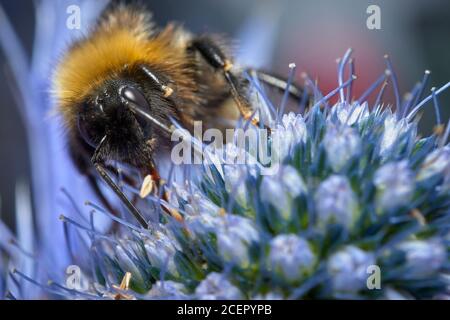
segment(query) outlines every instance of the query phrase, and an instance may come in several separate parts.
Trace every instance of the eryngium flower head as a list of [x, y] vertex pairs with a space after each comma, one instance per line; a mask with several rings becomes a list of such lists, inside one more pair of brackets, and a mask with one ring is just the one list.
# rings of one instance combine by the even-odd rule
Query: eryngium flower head
[[[340, 87], [331, 93], [339, 93], [339, 102], [332, 107], [329, 99], [333, 94], [323, 96], [312, 82], [305, 88], [317, 98], [302, 114], [274, 112], [263, 89], [256, 92], [264, 103], [254, 108], [265, 108], [266, 125], [270, 127], [272, 134], [269, 139], [260, 141], [271, 153], [273, 163], [244, 163], [239, 165], [212, 161], [201, 167], [187, 168], [182, 183], [174, 174], [164, 188], [170, 195], [167, 205], [177, 209], [184, 221], [175, 221], [161, 210], [160, 221], [152, 223], [148, 231], [121, 221], [120, 232], [114, 235], [102, 235], [88, 223], [66, 220], [68, 228], [87, 233], [92, 251], [85, 251], [92, 263], [84, 271], [91, 283], [99, 283], [108, 290], [119, 285], [124, 274], [131, 273], [130, 290], [136, 298], [161, 298], [234, 299], [262, 297], [322, 299], [327, 298], [426, 298], [445, 297], [450, 294], [448, 286], [450, 223], [449, 126], [442, 133], [420, 138], [417, 134], [417, 114], [433, 96], [421, 100], [419, 86], [406, 101], [399, 101], [395, 111], [381, 102], [382, 91], [378, 93], [377, 104], [369, 106], [363, 99], [349, 101], [352, 78], [344, 82], [344, 72], [340, 71]], [[79, 298], [103, 298], [96, 292], [81, 292], [52, 288], [52, 293]], [[381, 289], [368, 290], [371, 266], [381, 269]], [[225, 156], [246, 153], [245, 146], [226, 145]], [[385, 72], [368, 91], [376, 89], [386, 78]], [[150, 218], [156, 205], [146, 212], [142, 203], [143, 212]], [[450, 83], [434, 91], [434, 97], [448, 87]], [[279, 170], [265, 171], [274, 163], [279, 165]]]

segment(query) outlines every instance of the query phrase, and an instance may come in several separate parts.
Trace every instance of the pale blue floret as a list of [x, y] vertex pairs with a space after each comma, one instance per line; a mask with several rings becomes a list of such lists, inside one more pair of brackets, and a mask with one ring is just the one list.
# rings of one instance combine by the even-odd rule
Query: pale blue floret
[[314, 196], [317, 215], [317, 222], [320, 227], [324, 227], [330, 223], [334, 223], [341, 224], [347, 228], [351, 228], [355, 220], [355, 212], [357, 208], [357, 200], [348, 180], [345, 176], [336, 175], [332, 175], [320, 184]]
[[376, 171], [374, 177], [374, 183], [377, 188], [377, 206], [382, 210], [388, 210], [408, 204], [411, 200], [415, 187], [415, 183], [414, 174], [410, 168], [409, 169], [408, 161], [404, 160], [399, 162], [393, 162], [385, 164]]
[[224, 261], [236, 264], [243, 268], [249, 267], [250, 261], [250, 247], [259, 241], [259, 235], [257, 229], [252, 220], [237, 216], [228, 215], [218, 218], [222, 221], [219, 226], [215, 231], [217, 235], [218, 254], [224, 259]]
[[345, 166], [349, 164], [349, 161], [360, 154], [361, 150], [361, 140], [359, 135], [355, 129], [345, 125], [339, 125], [329, 124], [327, 128], [323, 142], [325, 147], [329, 163], [335, 172], [340, 172]]
[[426, 157], [418, 173], [417, 178], [419, 181], [427, 179], [436, 175], [450, 176], [450, 146], [446, 146], [435, 150]]
[[273, 238], [270, 243], [269, 264], [271, 270], [290, 281], [294, 281], [299, 280], [310, 272], [316, 262], [316, 257], [311, 248], [310, 244], [304, 239], [293, 234], [282, 234]]
[[406, 265], [407, 271], [404, 276], [410, 278], [423, 278], [432, 275], [443, 266], [446, 261], [448, 261], [446, 249], [439, 239], [432, 239], [427, 241], [419, 240], [412, 240], [401, 243], [397, 248], [404, 252], [406, 260]]
[[375, 259], [373, 253], [364, 251], [357, 247], [350, 245], [334, 253], [329, 259], [327, 263], [327, 269], [331, 278], [333, 289], [337, 292], [356, 292], [365, 288], [367, 283], [368, 273], [368, 267], [375, 264]]
[[226, 299], [227, 300], [236, 300], [243, 299], [243, 296], [239, 289], [230, 282], [225, 275], [214, 272], [212, 272], [198, 285], [195, 291], [195, 295], [197, 299], [206, 300]]
[[285, 219], [289, 219], [292, 213], [292, 200], [301, 195], [302, 194], [306, 194], [306, 186], [302, 178], [294, 167], [290, 166], [283, 166], [280, 170], [280, 174], [276, 176], [268, 175], [269, 176], [264, 176], [260, 187], [260, 196], [263, 201], [273, 206], [281, 215]]

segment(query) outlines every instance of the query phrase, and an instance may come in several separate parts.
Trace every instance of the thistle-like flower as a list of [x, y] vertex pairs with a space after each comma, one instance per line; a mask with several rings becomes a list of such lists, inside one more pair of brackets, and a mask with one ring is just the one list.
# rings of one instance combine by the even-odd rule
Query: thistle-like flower
[[[417, 113], [431, 100], [439, 111], [435, 97], [449, 87], [450, 82], [425, 98], [421, 96], [427, 79], [404, 101], [399, 101], [396, 111], [382, 103], [383, 86], [377, 96], [377, 104], [369, 106], [365, 98], [388, 77], [393, 77], [391, 66], [361, 98], [349, 101], [353, 76], [344, 82], [344, 71], [350, 55], [349, 50], [339, 64], [339, 88], [324, 96], [312, 82], [307, 84], [307, 91], [315, 93], [316, 100], [301, 114], [277, 112], [267, 106], [268, 97], [258, 85], [253, 95], [263, 97], [255, 108], [262, 108], [266, 125], [272, 130], [267, 140], [259, 141], [269, 150], [271, 163], [258, 163], [258, 157], [251, 157], [251, 163], [221, 163], [220, 159], [250, 154], [246, 147], [228, 144], [201, 167], [195, 167], [195, 178], [179, 181], [172, 179], [164, 186], [171, 195], [167, 204], [179, 211], [184, 221], [174, 221], [164, 214], [145, 231], [125, 220], [114, 218], [120, 225], [120, 232], [114, 235], [102, 235], [90, 221], [65, 219], [67, 229], [87, 234], [91, 251], [86, 251], [86, 257], [92, 260], [83, 268], [91, 284], [98, 284], [103, 290], [80, 291], [45, 285], [19, 272], [14, 275], [52, 293], [68, 297], [95, 299], [113, 295], [109, 290], [122, 280], [123, 275], [131, 274], [129, 294], [138, 299], [212, 299], [289, 298], [327, 299], [331, 298], [398, 299], [446, 297], [450, 295], [448, 284], [450, 226], [450, 148], [447, 142], [450, 131], [448, 125], [443, 133], [421, 138], [417, 135]], [[380, 289], [372, 290], [367, 288], [370, 265], [381, 269]], [[330, 107], [330, 97], [339, 93], [339, 102]], [[272, 164], [279, 164], [278, 171], [265, 171]], [[5, 290], [5, 279], [0, 277], [0, 290]], [[16, 296], [21, 292], [12, 290], [11, 296]]]

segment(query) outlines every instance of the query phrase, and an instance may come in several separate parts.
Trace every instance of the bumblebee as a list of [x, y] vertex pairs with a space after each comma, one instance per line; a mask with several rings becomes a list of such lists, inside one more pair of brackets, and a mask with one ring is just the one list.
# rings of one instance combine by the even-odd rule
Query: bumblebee
[[[57, 101], [59, 111], [67, 129], [67, 139], [70, 154], [80, 172], [86, 175], [93, 189], [106, 207], [113, 211], [99, 185], [99, 177], [111, 188], [143, 227], [148, 229], [148, 222], [133, 203], [120, 189], [113, 178], [117, 172], [110, 161], [116, 161], [135, 167], [143, 177], [151, 177], [158, 189], [161, 185], [161, 179], [155, 165], [154, 155], [170, 143], [173, 119], [189, 130], [197, 119], [214, 127], [222, 117], [224, 105], [229, 110], [228, 114], [236, 114], [257, 124], [252, 118], [253, 111], [246, 96], [248, 82], [243, 76], [244, 71], [255, 73], [261, 81], [280, 89], [285, 89], [286, 81], [261, 71], [240, 69], [234, 66], [227, 46], [214, 36], [208, 35], [197, 36], [175, 24], [169, 24], [163, 28], [156, 27], [152, 21], [151, 15], [144, 7], [137, 5], [115, 4], [104, 10], [96, 24], [87, 36], [73, 43], [63, 55], [56, 68], [53, 80], [53, 91]], [[296, 86], [290, 86], [289, 93], [299, 99], [302, 95], [302, 89]], [[170, 211], [175, 218], [182, 219], [180, 214]], [[162, 197], [167, 201], [167, 194], [162, 192]]]

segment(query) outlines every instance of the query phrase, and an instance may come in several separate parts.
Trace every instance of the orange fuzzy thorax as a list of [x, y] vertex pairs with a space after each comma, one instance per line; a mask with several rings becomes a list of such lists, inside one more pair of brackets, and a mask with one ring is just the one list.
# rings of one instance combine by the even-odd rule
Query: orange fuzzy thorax
[[185, 89], [192, 83], [187, 66], [188, 62], [186, 58], [183, 43], [180, 39], [184, 36], [181, 30], [170, 25], [159, 34], [152, 36], [151, 27], [145, 17], [127, 12], [118, 12], [110, 15], [108, 19], [98, 26], [90, 36], [76, 43], [63, 57], [57, 68], [54, 76], [53, 91], [58, 103], [61, 112], [70, 126], [73, 118], [76, 113], [76, 106], [85, 100], [93, 90], [109, 79], [117, 77], [128, 68], [132, 68], [137, 64], [143, 63], [153, 67], [165, 73], [168, 77], [175, 79], [180, 90], [179, 95], [189, 99], [189, 93]]

